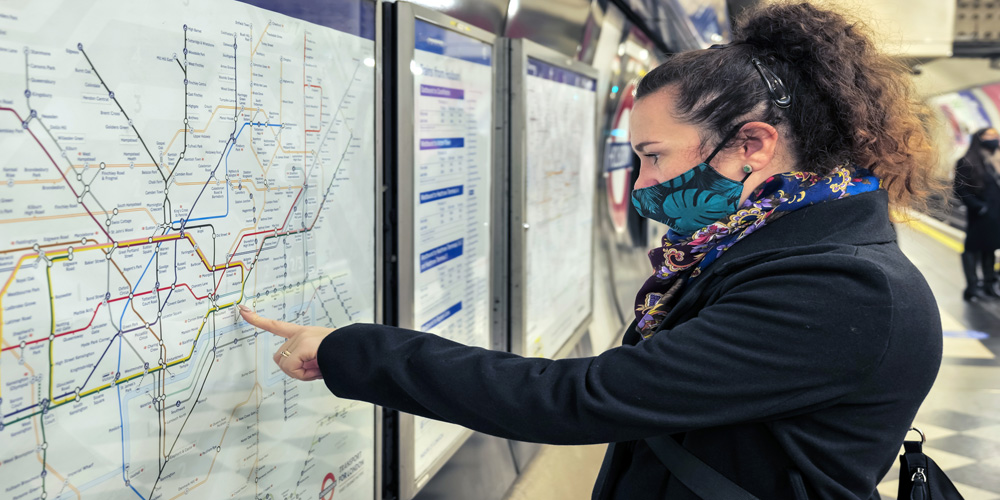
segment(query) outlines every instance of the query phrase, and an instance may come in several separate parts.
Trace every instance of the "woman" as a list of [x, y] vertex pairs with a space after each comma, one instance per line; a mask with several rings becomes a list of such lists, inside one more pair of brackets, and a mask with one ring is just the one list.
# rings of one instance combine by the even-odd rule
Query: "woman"
[[[1000, 160], [995, 156], [1000, 142], [1000, 135], [994, 128], [986, 128], [978, 131], [972, 135], [969, 150], [957, 163], [954, 190], [966, 207], [967, 222], [965, 243], [962, 262], [967, 284], [962, 296], [965, 301], [990, 297], [1000, 297], [995, 270], [996, 252], [1000, 247]], [[979, 281], [976, 267], [981, 267], [983, 281]]]
[[593, 498], [604, 499], [693, 499], [697, 496], [660, 462], [648, 439], [667, 436], [731, 481], [761, 499], [877, 499], [876, 484], [891, 467], [909, 426], [935, 378], [941, 355], [941, 325], [934, 299], [922, 276], [900, 252], [888, 217], [890, 205], [902, 209], [918, 199], [931, 180], [928, 143], [905, 75], [844, 17], [804, 4], [768, 6], [744, 19], [729, 46], [677, 54], [641, 80], [631, 120], [633, 146], [643, 159], [633, 201], [642, 214], [671, 224], [662, 247], [650, 252], [655, 271], [637, 295], [635, 320], [620, 346], [591, 358], [558, 360], [532, 359], [465, 346], [432, 335], [379, 325], [353, 325], [333, 331], [267, 320], [244, 308], [242, 315], [250, 323], [288, 338], [273, 358], [288, 375], [305, 380], [322, 378], [334, 394], [454, 423], [504, 438], [558, 444], [611, 443]]

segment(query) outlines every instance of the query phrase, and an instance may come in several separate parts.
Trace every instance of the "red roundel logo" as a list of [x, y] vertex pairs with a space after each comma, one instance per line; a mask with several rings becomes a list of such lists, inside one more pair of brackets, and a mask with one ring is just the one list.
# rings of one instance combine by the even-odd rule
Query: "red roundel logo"
[[321, 489], [319, 497], [322, 500], [332, 500], [334, 494], [336, 483], [336, 478], [333, 473], [328, 473], [323, 480]]

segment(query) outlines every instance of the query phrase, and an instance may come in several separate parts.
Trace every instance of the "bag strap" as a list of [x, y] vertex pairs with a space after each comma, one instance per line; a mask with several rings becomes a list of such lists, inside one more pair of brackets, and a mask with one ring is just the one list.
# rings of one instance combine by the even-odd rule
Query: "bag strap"
[[616, 448], [616, 443], [609, 443], [597, 478], [595, 482], [595, 486], [592, 495], [592, 500], [602, 500], [606, 498], [608, 485], [608, 476], [613, 460]]
[[657, 457], [676, 478], [689, 489], [704, 500], [759, 500], [755, 496], [740, 487], [693, 455], [670, 436], [661, 436], [645, 440]]

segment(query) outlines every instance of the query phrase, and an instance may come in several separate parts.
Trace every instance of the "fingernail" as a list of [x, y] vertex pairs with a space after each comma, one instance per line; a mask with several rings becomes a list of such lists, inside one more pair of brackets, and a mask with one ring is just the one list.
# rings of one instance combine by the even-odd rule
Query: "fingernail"
[[238, 304], [238, 308], [242, 311], [247, 312], [252, 312], [252, 310], [248, 307], [242, 304]]

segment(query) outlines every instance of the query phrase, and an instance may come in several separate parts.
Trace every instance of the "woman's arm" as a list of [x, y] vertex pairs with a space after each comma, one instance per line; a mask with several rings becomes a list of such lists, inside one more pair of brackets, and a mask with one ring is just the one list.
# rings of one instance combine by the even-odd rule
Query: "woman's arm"
[[[884, 275], [876, 266], [851, 256], [828, 254], [784, 259], [777, 265], [760, 265], [741, 273], [733, 286], [695, 318], [633, 346], [615, 348], [595, 357], [554, 361], [468, 347], [434, 335], [379, 325], [352, 325], [322, 336], [313, 358], [328, 388], [339, 397], [363, 400], [407, 412], [453, 422], [478, 431], [510, 439], [561, 444], [577, 444], [622, 441], [715, 426], [787, 416], [830, 405], [865, 382], [878, 366], [889, 342], [893, 300]], [[291, 346], [311, 346], [315, 339]]]

